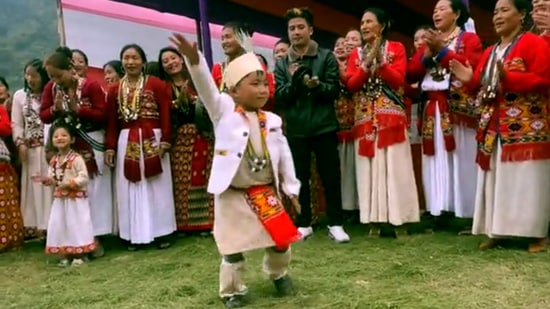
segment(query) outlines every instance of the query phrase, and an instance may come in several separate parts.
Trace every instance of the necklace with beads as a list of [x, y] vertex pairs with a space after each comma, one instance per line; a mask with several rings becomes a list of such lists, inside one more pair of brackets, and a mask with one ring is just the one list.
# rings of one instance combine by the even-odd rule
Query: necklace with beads
[[126, 75], [122, 80], [121, 80], [118, 93], [118, 103], [119, 101], [118, 110], [119, 114], [125, 122], [129, 122], [137, 120], [139, 116], [141, 105], [143, 90], [146, 79], [143, 75], [139, 75], [141, 76], [135, 84], [131, 84]]

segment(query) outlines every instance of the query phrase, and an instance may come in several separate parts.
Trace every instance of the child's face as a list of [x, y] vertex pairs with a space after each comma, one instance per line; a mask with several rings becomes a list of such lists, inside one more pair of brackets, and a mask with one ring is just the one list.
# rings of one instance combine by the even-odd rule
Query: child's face
[[52, 138], [52, 142], [55, 148], [58, 149], [66, 149], [70, 147], [70, 146], [74, 141], [74, 139], [70, 134], [65, 128], [57, 128], [54, 132]]
[[237, 103], [248, 109], [258, 109], [263, 107], [266, 103], [269, 97], [269, 88], [265, 72], [261, 71], [256, 71], [249, 74], [240, 81], [238, 85], [230, 90], [231, 95]]

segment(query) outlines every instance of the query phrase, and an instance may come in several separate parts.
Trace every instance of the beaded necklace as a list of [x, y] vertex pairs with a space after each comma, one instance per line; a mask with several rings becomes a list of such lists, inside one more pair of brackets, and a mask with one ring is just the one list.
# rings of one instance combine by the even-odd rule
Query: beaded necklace
[[[433, 80], [437, 82], [440, 82], [444, 80], [446, 75], [448, 74], [448, 70], [437, 63], [436, 66], [432, 71], [430, 75], [431, 75]], [[462, 30], [458, 27], [456, 27], [453, 31], [444, 41], [444, 46], [448, 47], [454, 40], [458, 38]], [[459, 42], [458, 43], [458, 39], [455, 46], [455, 50], [457, 49], [456, 46], [458, 46]]]
[[54, 173], [53, 178], [55, 182], [56, 186], [58, 186], [62, 183], [66, 169], [67, 169], [68, 164], [72, 159], [73, 154], [73, 150], [71, 149], [65, 156], [62, 161], [60, 160], [61, 156], [60, 154], [57, 154], [53, 165], [54, 169]]
[[141, 107], [143, 91], [146, 79], [142, 74], [139, 79], [135, 85], [130, 85], [130, 83], [127, 76], [124, 76], [121, 81], [119, 86], [118, 97], [118, 111], [122, 118], [125, 122], [129, 122], [134, 121], [138, 119]]
[[26, 122], [29, 127], [40, 126], [42, 125], [42, 121], [41, 121], [38, 113], [33, 109], [32, 104], [33, 100], [36, 100], [37, 102], [41, 102], [41, 95], [32, 94], [30, 91], [26, 91], [26, 98], [23, 110], [24, 110], [24, 115]]
[[[267, 148], [266, 138], [267, 136], [267, 118], [266, 113], [260, 110], [256, 111], [260, 128], [261, 136], [262, 152], [262, 156], [257, 156], [256, 151], [249, 136], [247, 144], [246, 155], [247, 161], [249, 165], [250, 170], [255, 173], [263, 170], [267, 167], [269, 160], [269, 152]], [[245, 111], [243, 107], [238, 104], [235, 109], [237, 113], [238, 112], [248, 121]]]
[[183, 86], [181, 88], [172, 83], [172, 90], [176, 98], [177, 99], [173, 100], [173, 105], [180, 111], [185, 115], [189, 114], [190, 110], [190, 105], [194, 102], [196, 101], [197, 97], [195, 96], [189, 96], [186, 91], [187, 87]]
[[[373, 64], [370, 68], [370, 73], [366, 83], [364, 83], [364, 88], [366, 96], [371, 100], [376, 100], [382, 93], [382, 89], [384, 83], [377, 71], [380, 66], [386, 62], [386, 58], [388, 50], [388, 45], [386, 40], [380, 44], [379, 48], [379, 52], [381, 56], [381, 63], [378, 63], [378, 59], [373, 59]], [[364, 48], [364, 54], [366, 55], [371, 52], [373, 47], [366, 45]]]

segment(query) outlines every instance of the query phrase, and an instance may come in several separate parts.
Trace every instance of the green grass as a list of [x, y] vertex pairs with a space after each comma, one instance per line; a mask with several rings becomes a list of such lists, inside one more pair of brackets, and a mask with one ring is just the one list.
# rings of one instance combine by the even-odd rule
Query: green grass
[[[443, 233], [428, 235], [416, 235], [401, 239], [367, 238], [363, 227], [351, 228], [352, 243], [337, 245], [328, 240], [325, 229], [317, 230], [313, 238], [294, 246], [291, 274], [299, 291], [295, 297], [275, 298], [273, 286], [261, 272], [262, 250], [247, 254], [247, 267], [245, 278], [250, 291], [248, 308], [278, 308], [282, 309], [305, 308], [405, 308], [409, 309], [540, 308], [550, 308], [550, 257], [547, 253], [529, 254], [522, 248], [510, 248], [481, 252], [476, 248], [483, 238]], [[127, 253], [114, 239], [107, 242], [107, 256], [76, 268], [59, 269], [51, 258], [44, 256], [40, 242], [27, 243], [24, 250], [0, 255], [0, 300], [2, 308], [107, 308], [223, 308], [217, 296], [219, 258], [212, 238], [186, 237], [178, 239], [172, 248], [161, 251], [153, 249]]]

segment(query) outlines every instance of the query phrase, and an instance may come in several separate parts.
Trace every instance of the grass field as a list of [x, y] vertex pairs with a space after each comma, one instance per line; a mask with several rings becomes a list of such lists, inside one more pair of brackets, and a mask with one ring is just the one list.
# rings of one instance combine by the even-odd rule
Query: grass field
[[[399, 239], [367, 238], [363, 227], [357, 226], [351, 229], [352, 243], [337, 245], [328, 240], [325, 229], [317, 230], [313, 238], [294, 246], [291, 274], [299, 291], [297, 295], [289, 298], [274, 297], [274, 288], [261, 272], [262, 251], [248, 253], [248, 265], [245, 276], [250, 292], [248, 308], [278, 308], [282, 309], [305, 308], [405, 308], [409, 309], [540, 308], [550, 308], [550, 257], [547, 253], [529, 254], [520, 247], [480, 252], [477, 247], [482, 238], [444, 233], [417, 235]], [[223, 308], [217, 296], [217, 287], [219, 258], [212, 238], [196, 237], [179, 237], [173, 247], [163, 251], [152, 249], [128, 253], [113, 239], [106, 242], [107, 256], [76, 268], [57, 268], [54, 260], [45, 256], [40, 242], [28, 242], [24, 250], [0, 255], [0, 308], [181, 308], [185, 309]]]

